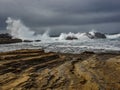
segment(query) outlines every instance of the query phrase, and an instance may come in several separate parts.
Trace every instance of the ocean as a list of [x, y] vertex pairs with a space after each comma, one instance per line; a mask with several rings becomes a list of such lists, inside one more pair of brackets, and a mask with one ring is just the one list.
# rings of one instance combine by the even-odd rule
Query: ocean
[[[85, 51], [102, 52], [119, 52], [120, 50], [120, 36], [119, 32], [118, 34], [109, 35], [111, 34], [103, 34], [96, 32], [98, 31], [93, 30], [89, 32], [81, 33], [80, 32], [76, 33], [71, 32], [67, 33], [62, 32], [59, 36], [55, 37], [50, 37], [49, 34], [49, 27], [44, 34], [35, 34], [35, 31], [30, 29], [31, 28], [26, 27], [21, 21], [22, 20], [17, 20], [10, 18], [9, 18], [6, 20], [7, 26], [6, 28], [8, 32], [13, 38], [18, 38], [24, 40], [31, 40], [34, 42], [26, 42], [10, 44], [0, 44], [0, 52], [13, 51], [13, 50], [26, 49], [43, 49], [47, 52], [52, 52], [69, 53], [80, 53]], [[42, 40], [39, 42], [35, 42], [35, 40]], [[97, 39], [96, 37], [96, 33], [100, 34], [101, 35], [97, 35]], [[101, 38], [101, 36], [105, 36], [105, 38]], [[68, 38], [72, 40], [67, 40], [65, 39]], [[90, 38], [91, 37], [93, 38]]]
[[0, 52], [13, 51], [13, 50], [26, 49], [43, 49], [47, 52], [53, 52], [68, 53], [80, 53], [86, 51], [101, 52], [119, 52], [120, 50], [120, 40], [118, 39], [96, 39], [82, 40], [84, 41], [80, 40], [57, 40], [53, 38], [50, 40], [51, 39], [39, 42], [26, 42], [11, 44], [1, 44], [0, 47]]

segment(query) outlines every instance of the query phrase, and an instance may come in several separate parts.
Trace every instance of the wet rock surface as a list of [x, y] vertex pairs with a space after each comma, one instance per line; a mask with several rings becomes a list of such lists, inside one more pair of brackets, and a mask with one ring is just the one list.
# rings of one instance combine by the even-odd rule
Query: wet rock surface
[[7, 33], [3, 34], [0, 34], [0, 44], [9, 44], [14, 43], [27, 42], [40, 42], [42, 40], [23, 40], [15, 38], [15, 39], [10, 35]]
[[78, 38], [73, 36], [70, 36], [66, 37], [66, 40], [78, 40]]
[[31, 40], [25, 40], [22, 42], [34, 42]]
[[12, 39], [4, 38], [0, 38], [0, 44], [8, 44], [15, 43], [19, 43], [23, 41], [20, 39]]
[[94, 35], [93, 35], [90, 33], [86, 33], [86, 37], [87, 36], [91, 39], [105, 39], [106, 37], [106, 35], [98, 32], [94, 32]]
[[11, 35], [10, 37], [10, 35], [6, 33], [7, 34], [0, 34], [0, 44], [4, 44], [17, 43], [22, 42], [22, 40], [20, 39], [13, 39]]
[[46, 53], [42, 50], [36, 50], [32, 49], [30, 50], [19, 50], [10, 52], [0, 53], [0, 90], [119, 90], [120, 88], [120, 54], [104, 54], [106, 53], [97, 54], [90, 52], [86, 52], [79, 54], [65, 54], [55, 53], [49, 52], [51, 53]]
[[0, 38], [7, 38], [11, 39], [13, 37], [7, 33], [3, 34], [0, 34]]

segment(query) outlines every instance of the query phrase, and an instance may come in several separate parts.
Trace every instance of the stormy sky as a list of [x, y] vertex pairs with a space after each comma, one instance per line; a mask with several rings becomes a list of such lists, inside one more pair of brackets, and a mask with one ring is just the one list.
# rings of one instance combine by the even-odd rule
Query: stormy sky
[[6, 26], [5, 20], [9, 17], [20, 19], [24, 22], [24, 24], [37, 32], [42, 32], [46, 30], [48, 28], [50, 28], [51, 32], [51, 33], [70, 32], [86, 32], [92, 30], [90, 29], [94, 29], [100, 32], [109, 33], [120, 33], [120, 0], [0, 0], [0, 30], [5, 30]]

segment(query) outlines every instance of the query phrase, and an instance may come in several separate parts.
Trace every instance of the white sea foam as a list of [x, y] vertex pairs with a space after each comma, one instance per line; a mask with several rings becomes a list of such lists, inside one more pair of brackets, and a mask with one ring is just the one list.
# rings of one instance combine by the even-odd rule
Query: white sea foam
[[71, 32], [67, 33], [61, 33], [59, 37], [59, 40], [66, 40], [67, 37], [73, 37], [78, 39], [79, 40], [83, 40], [90, 39], [84, 34], [86, 33], [74, 33]]
[[85, 33], [79, 33], [81, 32], [75, 33], [70, 32], [68, 33], [61, 33], [59, 37], [59, 40], [66, 40], [67, 37], [76, 38], [79, 40], [84, 40], [82, 41], [90, 40], [90, 37], [88, 35], [92, 36], [93, 37], [96, 35], [94, 34], [98, 32], [96, 31], [94, 29], [89, 32]]
[[[41, 34], [35, 34], [35, 31], [30, 29], [30, 28], [24, 25], [21, 20], [18, 19], [18, 20], [10, 18], [9, 17], [6, 21], [7, 25], [7, 30], [12, 37], [13, 35], [13, 38], [18, 38], [24, 40], [41, 40], [41, 42], [26, 42], [14, 44], [8, 44], [0, 45], [0, 52], [5, 51], [9, 51], [21, 49], [39, 49], [41, 48], [47, 51], [57, 52], [72, 53], [79, 53], [83, 51], [120, 51], [120, 42], [118, 38], [120, 38], [120, 34], [108, 35], [104, 35], [107, 37], [103, 39], [90, 39], [89, 35], [91, 36], [95, 36], [95, 32], [96, 33], [98, 32], [95, 30], [91, 30], [90, 32], [84, 33], [79, 33], [81, 32], [75, 33], [71, 32], [67, 33], [62, 33], [57, 37], [50, 37], [49, 34], [49, 28], [47, 29], [45, 33]], [[67, 37], [76, 38], [78, 39], [72, 40], [66, 40]], [[115, 39], [116, 40], [111, 40], [111, 39]]]
[[120, 34], [114, 34], [112, 35], [107, 35], [105, 36], [109, 39], [115, 39], [120, 38]]
[[[79, 33], [81, 32], [75, 33], [71, 32], [67, 33], [61, 33], [60, 36], [55, 38], [49, 37], [49, 33], [50, 29], [48, 28], [44, 34], [38, 34], [36, 35], [34, 30], [32, 30], [28, 27], [24, 25], [20, 19], [15, 19], [8, 17], [7, 21], [6, 19], [7, 27], [8, 28], [6, 28], [10, 35], [14, 37], [12, 38], [18, 38], [24, 40], [43, 40], [41, 41], [50, 40], [57, 40], [61, 41], [62, 40], [66, 40], [67, 37], [76, 38], [79, 40], [83, 40], [84, 41], [90, 39], [88, 35], [88, 34], [94, 37], [96, 32], [98, 31], [94, 30], [94, 29], [87, 33]], [[120, 34], [115, 34], [113, 35], [106, 35], [106, 38], [109, 39], [115, 39], [120, 38]]]
[[7, 27], [8, 28], [6, 28], [8, 32], [12, 37], [13, 35], [13, 38], [18, 38], [24, 40], [39, 40], [43, 39], [41, 40], [48, 38], [49, 38], [48, 30], [47, 32], [45, 32], [42, 36], [41, 34], [35, 35], [35, 31], [30, 30], [30, 28], [29, 28], [23, 24], [21, 20], [18, 19], [18, 20], [10, 18], [9, 16], [7, 20], [6, 19]]

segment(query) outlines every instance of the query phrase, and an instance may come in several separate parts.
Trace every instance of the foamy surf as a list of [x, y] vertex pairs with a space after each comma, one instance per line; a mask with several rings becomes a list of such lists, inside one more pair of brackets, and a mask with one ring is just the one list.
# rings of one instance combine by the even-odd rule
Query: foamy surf
[[120, 34], [115, 34], [111, 35], [106, 35], [107, 39], [116, 39], [120, 38]]
[[7, 27], [8, 28], [6, 28], [9, 34], [14, 38], [16, 38], [24, 40], [37, 40], [44, 39], [48, 39], [49, 37], [48, 31], [47, 31], [43, 34], [37, 34], [36, 36], [35, 32], [36, 31], [30, 30], [30, 28], [29, 28], [23, 24], [21, 20], [18, 19], [18, 20], [10, 18], [9, 16], [7, 20], [6, 19]]
[[[84, 40], [88, 40], [92, 38], [93, 39], [95, 38], [100, 39], [98, 38], [102, 39], [100, 38], [105, 39], [115, 39], [120, 38], [120, 34], [109, 35], [100, 33], [95, 30], [94, 29], [89, 32], [81, 33], [80, 32], [76, 33], [71, 32], [67, 33], [61, 33], [58, 37], [52, 38], [54, 37], [50, 37], [49, 33], [50, 29], [49, 27], [44, 34], [38, 34], [36, 35], [34, 30], [31, 30], [30, 28], [23, 24], [21, 20], [19, 19], [15, 19], [8, 17], [7, 21], [6, 19], [7, 26], [6, 28], [9, 34], [14, 38], [18, 38], [24, 40], [40, 40], [44, 41], [49, 40], [59, 40], [59, 41], [68, 39], [69, 37], [69, 39]], [[105, 38], [104, 38], [96, 36], [96, 33], [100, 35], [107, 37]]]
[[47, 52], [54, 52], [71, 53], [79, 53], [84, 51], [105, 52], [110, 51], [115, 51], [119, 52], [120, 50], [120, 44], [119, 37], [120, 39], [120, 34], [109, 35], [107, 34], [100, 33], [95, 30], [91, 30], [90, 32], [86, 32], [82, 33], [81, 32], [75, 33], [71, 32], [67, 33], [62, 32], [59, 36], [55, 37], [50, 37], [49, 33], [50, 31], [51, 30], [46, 30], [46, 32], [42, 34], [34, 34], [36, 33], [35, 31], [30, 29], [30, 28], [23, 24], [21, 20], [13, 19], [9, 17], [6, 21], [7, 25], [7, 30], [10, 35], [14, 38], [18, 38], [24, 40], [42, 40], [39, 42], [25, 42], [14, 44], [1, 44], [0, 47], [0, 52], [10, 51], [14, 50], [23, 49], [43, 49]]

